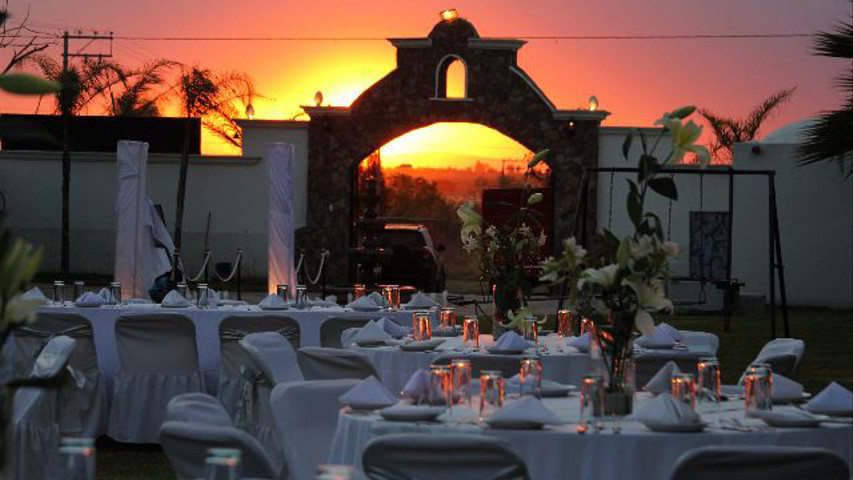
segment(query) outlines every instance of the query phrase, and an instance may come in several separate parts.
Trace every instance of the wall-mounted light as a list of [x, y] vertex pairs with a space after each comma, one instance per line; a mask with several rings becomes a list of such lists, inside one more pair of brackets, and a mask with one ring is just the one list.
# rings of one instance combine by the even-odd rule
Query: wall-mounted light
[[458, 11], [454, 8], [449, 8], [451, 9], [446, 9], [440, 12], [440, 15], [443, 21], [451, 21], [457, 19], [459, 15], [458, 16]]
[[589, 97], [589, 110], [591, 111], [595, 111], [599, 108], [599, 103], [597, 97], [593, 95]]
[[572, 133], [575, 129], [575, 122], [573, 121], [569, 121], [567, 125], [567, 127]]
[[323, 99], [323, 95], [321, 91], [317, 91], [315, 94], [314, 99], [315, 106], [319, 107], [322, 105]]
[[246, 107], [245, 111], [246, 117], [250, 120], [254, 119], [255, 113], [254, 107], [250, 102]]

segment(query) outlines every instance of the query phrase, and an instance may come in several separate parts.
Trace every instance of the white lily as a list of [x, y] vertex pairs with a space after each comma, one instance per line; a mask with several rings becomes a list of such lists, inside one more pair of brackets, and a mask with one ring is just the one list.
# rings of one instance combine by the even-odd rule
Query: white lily
[[640, 239], [630, 241], [630, 254], [632, 259], [640, 259], [648, 256], [657, 249], [656, 246], [657, 241], [653, 236], [643, 235], [638, 238]]
[[583, 247], [579, 245], [575, 237], [571, 237], [563, 241], [564, 248], [566, 252], [571, 252], [571, 257], [576, 261], [580, 260], [584, 258], [587, 252]]
[[677, 257], [681, 252], [681, 247], [675, 242], [670, 241], [666, 241], [661, 245], [664, 251], [668, 257]]
[[615, 264], [611, 264], [599, 269], [590, 268], [583, 271], [582, 276], [578, 283], [578, 288], [582, 289], [584, 284], [588, 282], [600, 285], [605, 288], [608, 288], [614, 285], [618, 274], [619, 266]]
[[625, 280], [625, 284], [633, 290], [637, 296], [639, 308], [648, 312], [666, 312], [673, 310], [673, 305], [671, 301], [665, 297], [660, 281], [646, 282], [641, 281], [637, 282]]
[[665, 115], [654, 123], [665, 126], [670, 132], [672, 139], [672, 152], [671, 157], [672, 163], [679, 163], [687, 153], [693, 153], [696, 155], [700, 165], [705, 166], [710, 160], [710, 151], [704, 146], [695, 144], [701, 135], [702, 127], [691, 120], [683, 125], [680, 119]]
[[474, 208], [473, 204], [470, 202], [466, 202], [459, 206], [457, 210], [457, 214], [463, 223], [461, 231], [463, 239], [470, 234], [474, 233], [475, 234], [479, 233], [481, 229], [483, 218]]

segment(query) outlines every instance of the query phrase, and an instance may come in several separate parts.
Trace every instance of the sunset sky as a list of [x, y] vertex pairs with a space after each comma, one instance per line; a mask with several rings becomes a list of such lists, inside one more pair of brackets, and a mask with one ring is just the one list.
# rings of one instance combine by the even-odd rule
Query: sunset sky
[[[10, 0], [10, 9], [19, 19], [29, 6], [31, 25], [42, 30], [83, 29], [112, 30], [117, 37], [263, 37], [424, 37], [439, 19], [438, 11], [453, 6], [476, 26], [481, 36], [510, 37], [569, 35], [645, 35], [775, 33], [808, 33], [828, 28], [850, 16], [851, 4], [848, 0], [598, 0], [593, 2], [574, 0], [464, 0], [446, 1], [383, 0], [341, 1], [323, 0], [287, 1], [162, 0]], [[782, 39], [660, 40], [531, 40], [519, 53], [519, 63], [560, 108], [584, 107], [590, 94], [599, 97], [601, 108], [613, 112], [604, 125], [650, 126], [663, 110], [692, 102], [722, 113], [742, 114], [770, 93], [793, 86], [798, 88], [791, 102], [767, 124], [765, 131], [839, 105], [841, 96], [833, 87], [833, 77], [852, 66], [847, 62], [812, 56], [808, 38]], [[332, 105], [346, 105], [395, 66], [394, 48], [386, 41], [153, 41], [118, 38], [114, 44], [115, 59], [129, 67], [154, 58], [167, 58], [216, 70], [238, 70], [251, 74], [261, 92], [271, 99], [255, 104], [256, 118], [287, 119], [299, 113], [299, 104], [311, 104], [318, 89]], [[523, 155], [524, 149], [508, 139], [501, 139], [478, 128], [461, 131], [438, 126], [386, 148], [385, 155], [412, 153], [413, 149], [441, 152], [461, 151], [494, 159]], [[2, 112], [33, 113], [34, 103], [0, 96]], [[205, 153], [226, 153], [222, 146], [206, 135], [202, 146]], [[60, 47], [48, 51], [59, 59]]]

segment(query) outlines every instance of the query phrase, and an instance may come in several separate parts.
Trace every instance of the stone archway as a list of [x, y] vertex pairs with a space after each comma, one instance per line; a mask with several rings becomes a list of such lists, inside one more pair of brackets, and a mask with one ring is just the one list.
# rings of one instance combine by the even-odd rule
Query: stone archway
[[[354, 205], [356, 166], [364, 158], [389, 141], [410, 131], [440, 122], [464, 122], [480, 124], [492, 128], [517, 141], [531, 151], [552, 150], [547, 162], [551, 168], [555, 202], [555, 235], [560, 239], [570, 234], [581, 177], [581, 167], [597, 165], [599, 125], [608, 112], [580, 110], [558, 110], [546, 96], [517, 64], [517, 51], [526, 43], [521, 40], [480, 38], [474, 26], [463, 18], [439, 22], [426, 38], [389, 39], [397, 49], [397, 68], [366, 90], [348, 107], [302, 107], [311, 117], [309, 128], [307, 225], [298, 235], [298, 245], [310, 252], [325, 248], [332, 252], [328, 280], [339, 284], [346, 281], [346, 252], [351, 243], [352, 211]], [[437, 95], [443, 90], [448, 61], [451, 57], [461, 59], [466, 70], [466, 98], [446, 98]]]

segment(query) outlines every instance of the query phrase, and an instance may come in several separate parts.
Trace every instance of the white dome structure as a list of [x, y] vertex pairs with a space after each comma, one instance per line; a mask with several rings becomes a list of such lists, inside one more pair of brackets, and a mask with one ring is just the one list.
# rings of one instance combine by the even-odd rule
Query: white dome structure
[[783, 126], [765, 135], [760, 141], [760, 143], [771, 144], [797, 144], [801, 143], [805, 140], [804, 131], [814, 125], [819, 120], [815, 117], [807, 117], [807, 118], [796, 121]]

